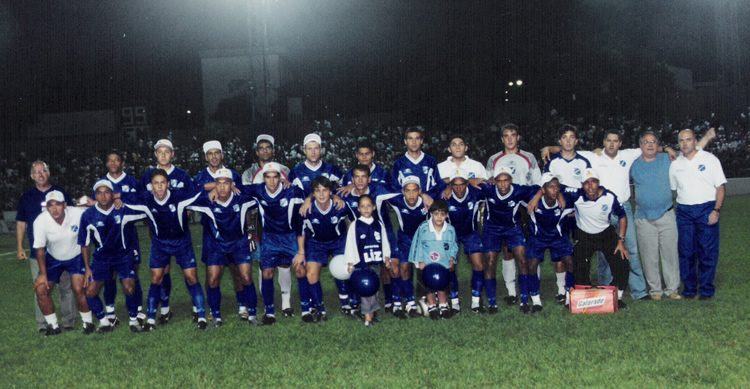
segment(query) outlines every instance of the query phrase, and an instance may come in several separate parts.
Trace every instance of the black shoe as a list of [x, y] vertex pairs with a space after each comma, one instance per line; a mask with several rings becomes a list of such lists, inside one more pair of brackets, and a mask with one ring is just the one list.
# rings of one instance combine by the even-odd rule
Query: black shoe
[[138, 323], [138, 325], [142, 327], [145, 324], [146, 320], [145, 318], [137, 317], [136, 319]]
[[220, 318], [214, 317], [213, 324], [213, 325], [215, 328], [222, 327], [223, 325], [223, 320]]
[[144, 332], [153, 332], [155, 329], [155, 325], [151, 323], [147, 322], [143, 325], [142, 330]]
[[506, 296], [504, 299], [504, 300], [508, 306], [510, 306], [515, 305], [518, 301], [518, 300], [517, 296]]
[[565, 303], [565, 295], [563, 294], [558, 294], [555, 296], [555, 300], [557, 304], [564, 305]]
[[710, 296], [702, 295], [697, 299], [702, 300], [709, 300], [713, 299], [713, 296]]
[[460, 314], [460, 308], [458, 307], [451, 306], [450, 311], [451, 309], [451, 316]]
[[499, 310], [498, 306], [496, 305], [490, 305], [487, 310], [489, 314], [497, 314]]
[[84, 321], [83, 326], [83, 328], [82, 333], [85, 335], [91, 334], [91, 333], [95, 332], [96, 328], [93, 323], [85, 323]]
[[347, 316], [352, 314], [352, 309], [350, 306], [346, 305], [340, 307], [340, 311], [343, 316]]
[[398, 309], [394, 309], [393, 314], [396, 317], [400, 319], [407, 319], [406, 312], [401, 308]]
[[257, 319], [256, 316], [248, 316], [247, 322], [248, 320], [249, 325], [254, 326], [259, 326], [260, 324]]
[[45, 329], [44, 335], [47, 336], [52, 336], [61, 334], [62, 331], [60, 327], [53, 328], [53, 327], [48, 325]]
[[476, 314], [482, 314], [486, 313], [486, 311], [483, 305], [480, 304], [480, 305], [471, 308], [471, 311]]
[[455, 310], [451, 309], [441, 309], [440, 312], [440, 318], [443, 319], [449, 319], [454, 316], [454, 314]]
[[532, 309], [531, 307], [532, 313], [537, 313], [542, 311], [543, 310], [543, 306], [541, 305], [532, 305]]
[[[194, 311], [192, 313], [192, 319], [193, 323], [197, 323], [199, 318], [198, 313]], [[170, 312], [171, 314], [171, 311]]]
[[138, 333], [142, 331], [142, 327], [138, 324], [134, 323], [130, 324], [129, 323], [129, 328], [132, 333]]
[[618, 309], [621, 310], [625, 309], [627, 308], [627, 304], [622, 300], [618, 300]]
[[120, 322], [120, 320], [114, 315], [110, 315], [112, 316], [107, 316], [107, 317], [112, 325], [114, 327], [115, 327], [119, 326]]
[[114, 330], [114, 326], [110, 324], [111, 325], [100, 325], [96, 330], [97, 333], [106, 333], [111, 332]]
[[[173, 316], [172, 310], [167, 313], [168, 314], [160, 315], [158, 322], [160, 325], [164, 325], [169, 323]], [[194, 320], [197, 321], [197, 320], [198, 319]]]
[[522, 303], [519, 307], [521, 312], [524, 314], [529, 314], [531, 310], [530, 306], [526, 303]]
[[419, 311], [416, 306], [412, 306], [409, 310], [408, 308], [408, 316], [413, 318], [420, 317], [421, 315], [419, 312]]
[[276, 321], [276, 320], [275, 316], [272, 316], [267, 314], [263, 316], [262, 320], [262, 324], [265, 325], [273, 325]]
[[294, 312], [293, 308], [288, 308], [283, 310], [282, 309], [282, 313], [284, 317], [294, 317]]
[[440, 313], [437, 308], [433, 307], [428, 310], [428, 312], [430, 319], [434, 320], [438, 320], [440, 317]]
[[384, 306], [384, 312], [387, 313], [392, 313], [393, 311], [393, 307], [392, 303], [386, 303]]
[[207, 322], [205, 319], [201, 320], [199, 319], [196, 324], [197, 328], [201, 330], [205, 330], [207, 327]]
[[649, 301], [653, 300], [651, 296], [649, 295], [645, 295], [645, 296], [638, 299], [637, 301]]
[[306, 323], [313, 323], [315, 318], [313, 314], [309, 312], [305, 313], [303, 312], [301, 317], [302, 321]]

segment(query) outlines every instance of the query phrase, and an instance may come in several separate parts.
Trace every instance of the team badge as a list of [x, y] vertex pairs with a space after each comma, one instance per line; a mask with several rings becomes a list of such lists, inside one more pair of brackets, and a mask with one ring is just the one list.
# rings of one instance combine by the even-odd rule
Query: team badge
[[331, 223], [333, 224], [337, 224], [339, 220], [337, 216], [333, 216], [331, 219]]
[[75, 233], [77, 233], [79, 229], [78, 226], [79, 225], [72, 225], [71, 227], [71, 231]]
[[560, 209], [556, 209], [554, 212], [555, 216], [559, 216], [558, 217], [561, 215], [561, 211]]
[[516, 202], [512, 200], [508, 202], [508, 207], [515, 207], [516, 203]]
[[374, 236], [376, 241], [379, 242], [381, 241], [381, 234], [378, 232], [374, 232]]
[[429, 253], [429, 257], [432, 262], [436, 262], [439, 261], [440, 257], [440, 254], [437, 252], [433, 251]]
[[574, 168], [573, 172], [575, 176], [581, 176], [581, 170], [578, 168]]
[[114, 218], [116, 224], [120, 224], [121, 223], [121, 219], [120, 215], [115, 215]]
[[284, 198], [280, 200], [280, 206], [282, 207], [286, 207], [288, 204], [288, 200]]
[[430, 169], [428, 166], [424, 166], [422, 167], [423, 173], [424, 174], [428, 174], [428, 173]]
[[469, 210], [473, 210], [474, 206], [474, 203], [473, 202], [469, 202], [468, 204], [468, 208]]
[[362, 240], [363, 240], [367, 237], [366, 236], [365, 234], [361, 234], [359, 238]]
[[127, 185], [123, 185], [121, 188], [121, 190], [125, 192], [129, 192], [130, 190], [129, 186]]
[[607, 212], [609, 210], [609, 206], [607, 204], [603, 204], [601, 208], [602, 210], [602, 212]]
[[702, 172], [705, 171], [706, 167], [704, 164], [700, 164], [698, 167], [698, 170]]
[[444, 243], [443, 246], [445, 251], [449, 250], [450, 247], [448, 243]]
[[240, 210], [240, 206], [237, 204], [236, 203], [233, 207], [233, 211], [235, 212], [239, 212]]
[[625, 160], [620, 160], [619, 162], [620, 166], [625, 167], [627, 163], [626, 162]]
[[175, 208], [174, 204], [169, 204], [169, 208], [170, 212], [176, 212], [176, 206]]

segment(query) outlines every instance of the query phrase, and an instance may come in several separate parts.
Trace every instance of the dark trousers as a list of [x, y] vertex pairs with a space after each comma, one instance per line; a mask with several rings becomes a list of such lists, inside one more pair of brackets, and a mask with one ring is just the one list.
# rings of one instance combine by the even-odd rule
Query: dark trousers
[[597, 234], [589, 234], [577, 228], [576, 232], [578, 240], [574, 248], [573, 256], [575, 272], [575, 283], [581, 285], [591, 285], [590, 272], [591, 258], [594, 253], [598, 251], [602, 252], [610, 267], [613, 277], [612, 282], [609, 284], [615, 286], [620, 290], [624, 290], [628, 287], [629, 265], [628, 260], [620, 258], [620, 254], [614, 254], [617, 245], [618, 237], [613, 226], [611, 226]]

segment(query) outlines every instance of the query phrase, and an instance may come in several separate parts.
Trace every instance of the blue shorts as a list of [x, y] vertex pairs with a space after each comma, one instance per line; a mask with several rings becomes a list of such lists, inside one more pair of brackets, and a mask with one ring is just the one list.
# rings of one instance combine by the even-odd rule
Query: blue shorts
[[197, 267], [191, 239], [169, 240], [158, 240], [152, 239], [149, 263], [150, 268], [164, 268], [170, 264], [171, 257], [174, 256], [177, 264], [183, 269], [188, 269]]
[[204, 243], [202, 251], [202, 262], [208, 266], [227, 266], [233, 264], [240, 265], [252, 262], [252, 256], [249, 247], [249, 243], [246, 237], [241, 238], [234, 242], [226, 243], [218, 242], [211, 238], [204, 237], [203, 241]]
[[392, 245], [392, 253], [391, 258], [398, 258], [400, 263], [408, 263], [408, 257], [411, 248], [412, 238], [406, 238], [403, 236], [398, 236], [398, 241], [395, 247], [395, 252]]
[[107, 281], [112, 279], [112, 275], [116, 273], [119, 280], [130, 278], [135, 278], [136, 276], [133, 263], [133, 256], [123, 258], [118, 258], [109, 260], [105, 259], [104, 260], [94, 259], [90, 265], [94, 281]]
[[503, 245], [507, 245], [508, 249], [511, 250], [519, 246], [525, 246], [525, 238], [523, 233], [521, 227], [517, 225], [513, 227], [504, 228], [502, 227], [496, 227], [485, 224], [482, 236], [482, 245], [484, 252], [500, 252]]
[[294, 257], [298, 250], [297, 237], [295, 232], [284, 234], [264, 233], [260, 252], [261, 260], [261, 269], [265, 269], [277, 267], [286, 267], [291, 266]]
[[261, 254], [261, 244], [259, 241], [255, 241], [255, 247], [256, 247], [254, 251], [252, 251], [250, 255], [251, 261], [260, 261], [261, 257], [260, 252]]
[[558, 262], [567, 256], [572, 256], [573, 252], [573, 247], [567, 236], [566, 236], [550, 240], [544, 239], [540, 239], [533, 237], [529, 238], [527, 247], [526, 256], [529, 259], [544, 261], [544, 254], [547, 249], [549, 249], [552, 262]]
[[458, 243], [463, 245], [464, 253], [468, 256], [474, 253], [478, 253], [483, 252], [483, 248], [481, 238], [477, 232], [473, 232], [465, 236], [458, 238]]
[[80, 254], [69, 260], [60, 261], [56, 259], [51, 255], [48, 252], [45, 257], [46, 269], [48, 282], [58, 283], [63, 272], [67, 271], [71, 276], [76, 274], [85, 275], [85, 267], [82, 256]]
[[340, 238], [329, 242], [322, 242], [309, 238], [305, 240], [305, 256], [307, 262], [312, 262], [319, 263], [323, 266], [327, 266], [329, 257], [339, 255], [343, 255], [344, 253], [346, 241], [346, 236], [342, 235]]

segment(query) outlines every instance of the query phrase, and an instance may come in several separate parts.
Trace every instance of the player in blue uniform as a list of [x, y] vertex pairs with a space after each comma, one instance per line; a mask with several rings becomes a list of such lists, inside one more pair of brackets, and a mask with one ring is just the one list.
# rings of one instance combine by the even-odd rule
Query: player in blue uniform
[[[137, 247], [137, 236], [133, 228], [123, 229], [122, 222], [125, 216], [131, 213], [126, 207], [116, 209], [114, 205], [114, 188], [109, 180], [98, 180], [93, 187], [97, 204], [83, 212], [78, 233], [78, 243], [81, 247], [82, 256], [86, 270], [84, 284], [88, 305], [99, 321], [98, 332], [110, 332], [116, 324], [111, 320], [109, 312], [105, 312], [99, 293], [104, 283], [112, 278], [115, 273], [122, 284], [130, 320], [129, 325], [132, 332], [140, 332], [141, 328], [138, 318], [138, 307], [141, 306], [140, 296], [136, 294], [135, 287], [136, 276], [134, 262], [139, 253]], [[93, 257], [89, 246], [91, 242], [95, 243]], [[146, 218], [141, 213], [138, 218]]]
[[[173, 165], [174, 151], [172, 143], [167, 139], [159, 139], [154, 146], [154, 153], [156, 161], [156, 166], [147, 168], [141, 178], [140, 185], [138, 189], [141, 192], [152, 191], [151, 184], [152, 173], [157, 169], [163, 169], [168, 175], [169, 190], [172, 192], [181, 192], [186, 191], [191, 193], [194, 189], [194, 184], [189, 174], [185, 171]], [[168, 311], [172, 285], [169, 264], [165, 269], [161, 284], [161, 300], [160, 304], [163, 310]], [[196, 320], [197, 307], [193, 307], [193, 319]], [[171, 315], [165, 315], [161, 318], [168, 321]]]
[[435, 158], [423, 152], [422, 148], [424, 137], [423, 130], [419, 127], [410, 127], [405, 130], [404, 141], [407, 151], [404, 155], [400, 157], [394, 162], [389, 179], [388, 185], [390, 190], [396, 192], [401, 190], [403, 186], [403, 179], [409, 176], [415, 176], [419, 178], [422, 186], [422, 192], [431, 196], [431, 198], [438, 198], [445, 187], [445, 183], [440, 178]]
[[[376, 201], [376, 206], [384, 221], [390, 205], [395, 213], [399, 224], [399, 229], [396, 235], [397, 244], [392, 253], [391, 260], [393, 264], [391, 276], [393, 281], [393, 299], [394, 303], [393, 314], [400, 318], [405, 318], [407, 314], [415, 318], [420, 315], [416, 307], [411, 265], [408, 261], [408, 256], [413, 236], [421, 223], [428, 218], [427, 202], [431, 204], [431, 197], [428, 201], [424, 201], [421, 190], [420, 179], [415, 176], [406, 176], [401, 181], [402, 189], [400, 193], [393, 193], [377, 196]], [[405, 312], [402, 308], [401, 298], [406, 301]]]
[[[484, 309], [481, 303], [481, 295], [484, 284], [484, 255], [481, 238], [479, 234], [478, 218], [480, 205], [483, 200], [480, 190], [470, 185], [467, 177], [459, 174], [450, 177], [449, 186], [451, 190], [451, 194], [448, 200], [448, 210], [449, 222], [454, 226], [457, 236], [457, 241], [461, 245], [472, 266], [471, 287], [472, 298], [471, 303], [471, 310], [476, 313], [483, 313]], [[457, 264], [457, 260], [452, 272], [451, 304], [454, 311], [458, 311]]]
[[[381, 165], [374, 163], [375, 149], [370, 143], [361, 143], [356, 146], [355, 156], [357, 160], [357, 165], [363, 165], [369, 168], [371, 182], [376, 184], [387, 185], [389, 174], [387, 170]], [[353, 169], [344, 175], [341, 183], [343, 186], [339, 190], [340, 195], [344, 194], [344, 191], [351, 191], [353, 188]]]
[[[256, 200], [247, 193], [235, 193], [236, 187], [233, 180], [239, 178], [235, 172], [222, 167], [212, 173], [214, 180], [210, 185], [212, 193], [204, 189], [200, 197], [186, 208], [204, 214], [202, 260], [207, 266], [206, 281], [207, 299], [215, 327], [223, 324], [221, 313], [221, 294], [220, 285], [224, 267], [228, 266], [239, 276], [240, 286], [235, 285], [236, 296], [240, 305], [247, 308], [249, 323], [257, 324], [256, 316], [257, 296], [252, 278], [251, 269], [252, 262], [251, 243], [244, 231], [247, 212], [257, 204]], [[215, 193], [215, 200], [211, 197]]]
[[532, 302], [532, 312], [538, 312], [542, 310], [542, 304], [540, 296], [540, 280], [538, 274], [538, 266], [544, 259], [545, 250], [550, 250], [551, 261], [555, 263], [562, 262], [565, 270], [565, 282], [564, 286], [566, 294], [573, 285], [573, 263], [572, 259], [573, 247], [567, 234], [564, 230], [564, 224], [568, 216], [575, 211], [572, 207], [566, 207], [565, 202], [561, 200], [559, 179], [552, 173], [547, 172], [542, 175], [541, 180], [542, 187], [541, 194], [534, 197], [539, 201], [531, 201], [529, 205], [530, 228], [527, 248], [529, 287], [529, 292]]
[[[275, 268], [291, 266], [294, 256], [298, 253], [297, 238], [298, 224], [300, 220], [298, 209], [303, 200], [303, 195], [301, 189], [295, 186], [284, 188], [281, 184], [281, 169], [278, 163], [269, 162], [264, 165], [262, 172], [264, 183], [244, 186], [242, 191], [254, 197], [258, 203], [263, 229], [263, 234], [261, 240], [261, 259], [262, 281], [261, 292], [265, 308], [265, 313], [262, 320], [263, 324], [270, 325], [275, 323], [274, 290], [273, 280]], [[305, 276], [297, 277], [301, 309], [304, 315], [309, 313], [309, 286]]]
[[[217, 187], [217, 176], [218, 172], [225, 168], [223, 150], [220, 142], [214, 140], [203, 143], [203, 149], [204, 155], [207, 163], [207, 167], [199, 171], [193, 179], [197, 191], [203, 190], [210, 192]], [[243, 293], [245, 282], [239, 273], [236, 264], [233, 262], [228, 265], [231, 273], [235, 291], [235, 295], [238, 305], [238, 314], [243, 321], [249, 317], [247, 308], [243, 303], [244, 300]], [[211, 229], [211, 222], [209, 217], [204, 214], [201, 217], [201, 222], [203, 229], [203, 236], [202, 257], [204, 264], [207, 256], [206, 253], [208, 247], [205, 240], [212, 238], [206, 235]], [[239, 194], [239, 190], [235, 187], [241, 184], [241, 177], [238, 172], [232, 169], [228, 169], [231, 174], [231, 182], [235, 184], [234, 194]], [[206, 285], [210, 284], [209, 279], [210, 275], [208, 271], [206, 274]], [[207, 296], [209, 299], [210, 306], [210, 296]]]
[[[346, 233], [346, 221], [350, 212], [346, 208], [336, 209], [332, 199], [333, 183], [325, 177], [319, 176], [312, 181], [312, 187], [314, 199], [310, 213], [303, 219], [297, 240], [299, 249], [294, 259], [294, 266], [297, 274], [305, 274], [309, 284], [312, 303], [311, 315], [303, 316], [303, 320], [308, 322], [326, 320], [326, 313], [323, 301], [323, 294], [320, 282], [320, 271], [322, 266], [327, 266], [329, 257], [343, 255], [345, 247]], [[339, 294], [342, 314], [352, 314], [352, 308], [350, 296]]]
[[[358, 207], [359, 200], [362, 196], [367, 195], [374, 199], [378, 196], [389, 193], [385, 186], [381, 184], [372, 183], [370, 176], [372, 170], [366, 165], [357, 165], [351, 170], [352, 178], [351, 190], [347, 194], [343, 194], [343, 199], [351, 215], [351, 220], [357, 220], [360, 215]], [[391, 280], [391, 271], [386, 267], [381, 267], [380, 279], [382, 284], [385, 303], [384, 308], [386, 312], [391, 312], [393, 308], [393, 284]], [[384, 214], [375, 213], [374, 217], [378, 219], [385, 226], [388, 233], [389, 242], [396, 242], [394, 237], [388, 212], [384, 212]]]
[[[521, 302], [520, 309], [525, 313], [531, 312], [528, 303], [528, 286], [527, 267], [525, 252], [525, 239], [517, 214], [519, 207], [524, 206], [538, 193], [539, 187], [535, 185], [529, 186], [516, 185], [512, 183], [512, 171], [507, 166], [498, 165], [493, 173], [495, 180], [495, 184], [481, 184], [482, 194], [487, 204], [486, 214], [482, 236], [482, 245], [489, 258], [485, 270], [485, 289], [488, 301], [488, 311], [495, 314], [498, 309], [496, 301], [496, 279], [497, 257], [503, 245], [507, 245], [518, 263], [521, 274], [519, 281], [521, 292]], [[510, 295], [505, 298], [508, 305], [516, 304], [516, 296]], [[510, 282], [506, 279], [506, 285]]]
[[319, 135], [312, 133], [305, 136], [303, 143], [303, 150], [306, 157], [305, 161], [298, 164], [290, 171], [289, 179], [292, 184], [301, 188], [306, 198], [312, 193], [312, 181], [319, 176], [324, 176], [338, 186], [343, 175], [339, 168], [327, 162], [322, 160], [322, 142]]
[[[167, 324], [172, 315], [169, 306], [164, 307], [161, 290], [164, 275], [173, 255], [182, 269], [186, 284], [198, 317], [197, 327], [204, 330], [207, 326], [204, 304], [204, 293], [197, 278], [196, 263], [189, 226], [186, 207], [194, 202], [199, 197], [190, 190], [178, 191], [171, 191], [167, 172], [162, 169], [158, 169], [152, 172], [151, 186], [153, 191], [142, 193], [137, 196], [128, 196], [123, 198], [125, 206], [136, 212], [146, 214], [152, 237], [149, 264], [151, 271], [151, 284], [148, 295], [147, 312], [148, 318], [143, 330], [151, 331], [155, 330], [157, 305], [162, 302], [160, 323]], [[131, 220], [125, 220], [124, 225]]]

